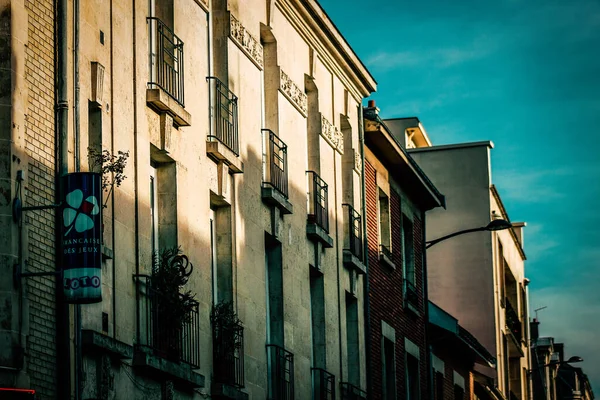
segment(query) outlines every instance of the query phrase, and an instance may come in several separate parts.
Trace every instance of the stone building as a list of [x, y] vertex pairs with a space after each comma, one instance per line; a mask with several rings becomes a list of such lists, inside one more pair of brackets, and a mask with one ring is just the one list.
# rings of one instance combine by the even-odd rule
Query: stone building
[[444, 205], [444, 198], [397, 140], [378, 114], [379, 110], [372, 101], [364, 111], [365, 123], [365, 178], [368, 254], [369, 305], [369, 331], [371, 378], [370, 399], [426, 399], [429, 395], [430, 360], [426, 332], [428, 322], [427, 275], [425, 260], [425, 215], [427, 211]]
[[[73, 398], [96, 399], [249, 398], [266, 399], [342, 398], [366, 387], [363, 233], [362, 99], [375, 90], [375, 81], [315, 0], [172, 0], [128, 1], [4, 0], [0, 5], [2, 58], [0, 156], [0, 216], [3, 229], [0, 244], [0, 386], [34, 389], [38, 399]], [[63, 305], [61, 276], [47, 275], [60, 266], [54, 208], [26, 211], [21, 224], [13, 221], [12, 204], [16, 197], [27, 207], [60, 202], [56, 179], [64, 173], [95, 170], [88, 149], [129, 152], [124, 181], [103, 197], [102, 302], [85, 305]], [[194, 295], [185, 308], [169, 308], [163, 286], [154, 276], [166, 265], [183, 272], [181, 292]], [[179, 246], [185, 257], [169, 257], [158, 267], [152, 256]], [[168, 325], [180, 313], [180, 324]]]
[[386, 121], [392, 129], [397, 128], [403, 141], [410, 142], [409, 153], [447, 198], [445, 210], [437, 209], [427, 214], [427, 241], [459, 231], [482, 227], [481, 231], [451, 238], [435, 245], [427, 251], [429, 299], [458, 320], [497, 360], [496, 368], [475, 364], [475, 383], [495, 398], [498, 391], [506, 398], [528, 399], [529, 395], [527, 372], [530, 368], [529, 355], [528, 298], [527, 286], [530, 281], [525, 277], [523, 241], [524, 223], [512, 223], [512, 228], [496, 231], [487, 231], [482, 229], [495, 219], [511, 221], [496, 188], [493, 184], [490, 151], [493, 147], [492, 142], [481, 142], [450, 145], [431, 146], [428, 141], [418, 137], [426, 134], [416, 118]]

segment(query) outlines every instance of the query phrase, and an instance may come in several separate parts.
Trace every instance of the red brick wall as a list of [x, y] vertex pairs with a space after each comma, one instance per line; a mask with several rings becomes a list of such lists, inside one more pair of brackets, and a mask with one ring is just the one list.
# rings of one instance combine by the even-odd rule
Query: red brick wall
[[[392, 249], [395, 266], [393, 270], [386, 265], [380, 264], [379, 257], [378, 216], [378, 189], [375, 169], [369, 162], [365, 162], [365, 169], [368, 249], [369, 263], [371, 347], [371, 356], [372, 390], [368, 398], [379, 400], [382, 396], [382, 356], [381, 345], [382, 341], [381, 322], [383, 320], [395, 329], [396, 370], [397, 398], [405, 398], [405, 351], [404, 340], [407, 338], [421, 348], [420, 357], [421, 399], [428, 398], [427, 372], [425, 334], [425, 325], [423, 303], [422, 227], [420, 218], [414, 218], [416, 284], [421, 300], [419, 306], [419, 316], [415, 316], [412, 312], [404, 309], [403, 298], [403, 288], [401, 218], [401, 197], [392, 191], [390, 198]], [[417, 209], [416, 214], [421, 214]]]

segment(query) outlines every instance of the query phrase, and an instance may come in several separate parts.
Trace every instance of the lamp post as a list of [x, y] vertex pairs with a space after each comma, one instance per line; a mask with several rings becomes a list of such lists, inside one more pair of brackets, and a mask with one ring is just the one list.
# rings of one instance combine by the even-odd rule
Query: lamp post
[[[543, 375], [541, 370], [547, 367], [551, 367], [555, 366], [558, 367], [562, 365], [566, 365], [580, 362], [584, 361], [582, 357], [578, 356], [571, 356], [568, 360], [562, 361], [556, 361], [527, 370], [528, 381], [530, 381], [532, 393], [535, 389], [533, 387], [533, 374], [536, 370], [540, 372], [540, 376], [541, 384], [543, 384], [545, 394], [547, 397], [548, 385], [549, 382], [546, 382], [547, 376]], [[558, 376], [573, 392], [574, 390], [569, 383], [565, 381], [562, 377]], [[553, 383], [552, 388], [552, 393], [555, 393], [556, 389]], [[547, 378], [555, 381], [556, 377], [551, 374], [551, 378]]]
[[430, 241], [426, 241], [426, 249], [427, 249], [436, 244], [449, 238], [464, 234], [473, 232], [486, 231], [498, 231], [507, 229], [512, 227], [511, 223], [503, 219], [494, 219], [484, 227], [474, 228], [458, 231], [444, 236]]
[[578, 356], [573, 356], [568, 359], [569, 360], [561, 361], [557, 361], [551, 362], [547, 364], [533, 368], [527, 371], [527, 374], [531, 374], [535, 371], [539, 369], [554, 366], [559, 366], [563, 365], [568, 364], [583, 362], [584, 360], [582, 357]]

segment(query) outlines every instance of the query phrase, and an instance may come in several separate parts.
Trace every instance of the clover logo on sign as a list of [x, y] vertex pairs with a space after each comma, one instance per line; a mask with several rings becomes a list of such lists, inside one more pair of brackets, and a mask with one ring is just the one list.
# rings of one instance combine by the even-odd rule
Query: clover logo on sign
[[83, 193], [79, 188], [66, 195], [66, 203], [71, 207], [66, 207], [63, 212], [64, 227], [69, 227], [64, 236], [67, 236], [74, 227], [76, 232], [80, 233], [93, 228], [94, 227], [94, 223], [91, 217], [98, 214], [100, 210], [97, 200], [95, 196], [88, 196], [84, 201], [83, 197]]

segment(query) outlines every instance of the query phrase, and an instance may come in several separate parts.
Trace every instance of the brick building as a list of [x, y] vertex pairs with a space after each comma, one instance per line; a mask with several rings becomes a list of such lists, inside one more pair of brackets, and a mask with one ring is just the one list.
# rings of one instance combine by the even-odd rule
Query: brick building
[[370, 398], [377, 399], [427, 399], [429, 392], [428, 382], [430, 366], [426, 338], [428, 316], [425, 258], [424, 224], [426, 211], [444, 205], [444, 197], [437, 190], [402, 147], [379, 116], [377, 109], [372, 102], [364, 111], [365, 125], [365, 180], [367, 219], [369, 302], [369, 332], [371, 376]]
[[[0, 178], [0, 239], [0, 387], [34, 388], [38, 399], [246, 398], [267, 399], [343, 398], [366, 388], [363, 239], [362, 100], [375, 90], [375, 81], [315, 0], [174, 0], [89, 2], [78, 0], [8, 0], [0, 2], [1, 89]], [[62, 278], [51, 275], [58, 269], [55, 209], [26, 211], [22, 223], [14, 222], [11, 204], [16, 197], [27, 207], [61, 202], [55, 181], [64, 173], [93, 171], [89, 150], [130, 151], [124, 182], [103, 198], [102, 302], [78, 306], [61, 304]], [[153, 255], [179, 245], [193, 267], [178, 259], [188, 275], [181, 290], [195, 295], [175, 329], [160, 323], [170, 317], [156, 275], [164, 266], [153, 263]], [[16, 268], [24, 273], [48, 273], [12, 280]]]

